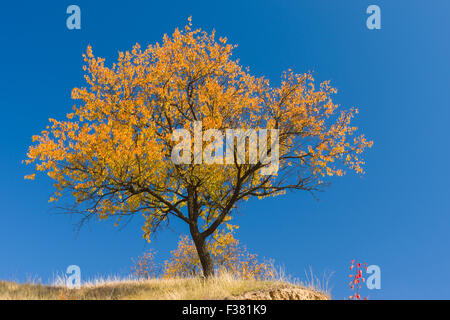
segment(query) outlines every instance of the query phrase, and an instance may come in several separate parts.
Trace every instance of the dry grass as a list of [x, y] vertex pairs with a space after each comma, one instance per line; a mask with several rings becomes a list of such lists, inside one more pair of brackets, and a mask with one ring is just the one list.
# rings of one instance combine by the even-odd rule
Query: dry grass
[[[176, 279], [156, 279], [144, 280], [122, 279], [99, 279], [85, 283], [78, 289], [69, 289], [56, 281], [55, 285], [32, 284], [18, 284], [14, 282], [0, 281], [0, 299], [21, 299], [66, 300], [70, 299], [93, 300], [129, 299], [162, 300], [178, 299], [182, 300], [227, 299], [259, 299], [254, 293], [264, 293], [261, 298], [288, 299], [329, 299], [331, 295], [318, 291], [310, 284], [305, 285], [292, 283], [281, 279], [264, 281], [260, 280], [245, 280], [237, 279], [230, 275], [224, 274], [219, 277], [205, 280], [200, 278]], [[302, 294], [288, 295], [272, 294], [276, 292], [287, 292], [293, 290]]]

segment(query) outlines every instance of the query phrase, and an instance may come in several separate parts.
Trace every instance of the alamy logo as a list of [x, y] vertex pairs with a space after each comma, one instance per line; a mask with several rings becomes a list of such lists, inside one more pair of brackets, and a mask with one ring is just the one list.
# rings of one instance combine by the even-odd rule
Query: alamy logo
[[381, 29], [381, 10], [379, 6], [375, 5], [371, 5], [367, 8], [366, 13], [371, 15], [366, 19], [366, 25], [369, 30], [372, 30], [377, 29], [377, 30]]
[[81, 10], [79, 6], [75, 5], [71, 5], [67, 7], [66, 13], [71, 15], [66, 19], [66, 25], [69, 30], [72, 30], [77, 29], [77, 30], [81, 29]]
[[[171, 157], [172, 162], [176, 164], [191, 164], [193, 159], [193, 164], [217, 164], [228, 165], [236, 163], [239, 164], [254, 164], [261, 163], [261, 175], [276, 175], [279, 168], [279, 134], [277, 129], [225, 129], [225, 141], [223, 132], [216, 129], [208, 129], [203, 134], [201, 121], [195, 121], [193, 125], [193, 132], [194, 138], [193, 145], [194, 153], [192, 158], [192, 138], [190, 132], [186, 129], [177, 129], [173, 131], [172, 140], [177, 143], [172, 150]], [[209, 143], [203, 148], [203, 142]], [[224, 143], [225, 145], [225, 155], [224, 152]]]
[[66, 272], [66, 285], [69, 289], [76, 288], [80, 288], [81, 284], [81, 270], [79, 266], [75, 265], [71, 265], [67, 267]]
[[366, 270], [367, 275], [368, 274], [372, 274], [367, 278], [366, 284], [368, 289], [372, 290], [373, 289], [377, 289], [377, 290], [381, 289], [381, 270], [379, 266], [377, 265], [369, 265]]

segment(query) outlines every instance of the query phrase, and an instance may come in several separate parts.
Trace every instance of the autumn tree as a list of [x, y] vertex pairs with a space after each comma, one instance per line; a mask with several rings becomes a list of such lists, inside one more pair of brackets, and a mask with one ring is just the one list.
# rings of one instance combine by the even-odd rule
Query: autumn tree
[[133, 274], [138, 278], [142, 278], [146, 279], [157, 278], [161, 271], [159, 266], [154, 260], [156, 253], [154, 249], [147, 249], [142, 255], [135, 259], [132, 259], [133, 264], [132, 269]]
[[[107, 67], [104, 59], [95, 56], [90, 45], [84, 55], [87, 87], [73, 88], [72, 97], [79, 101], [64, 121], [50, 119], [50, 125], [39, 135], [33, 137], [34, 144], [29, 148], [26, 163], [35, 163], [37, 170], [46, 172], [55, 182], [55, 193], [50, 200], [55, 201], [66, 192], [73, 196], [82, 218], [116, 219], [117, 224], [124, 217], [142, 213], [145, 219], [143, 229], [146, 240], [173, 217], [186, 223], [200, 259], [204, 275], [211, 276], [215, 273], [206, 242], [219, 226], [230, 219], [238, 203], [253, 197], [279, 196], [287, 190], [315, 191], [324, 186], [327, 177], [344, 174], [346, 168], [363, 174], [361, 153], [372, 144], [361, 135], [355, 135], [356, 127], [350, 125], [355, 109], [344, 110], [332, 101], [332, 96], [336, 91], [327, 81], [316, 86], [311, 73], [298, 74], [288, 71], [282, 74], [280, 85], [272, 87], [267, 79], [253, 76], [231, 57], [234, 46], [227, 44], [227, 38], [216, 39], [214, 30], [211, 34], [193, 28], [190, 21], [183, 31], [176, 29], [170, 37], [165, 35], [162, 42], [143, 49], [137, 44], [130, 51], [120, 52], [117, 62]], [[200, 123], [203, 135], [210, 129], [224, 130], [239, 128], [243, 130], [260, 128], [277, 131], [278, 137], [266, 135], [267, 155], [277, 156], [276, 170], [268, 170], [272, 164], [260, 157], [255, 161], [240, 162], [235, 151], [232, 155], [234, 161], [223, 163], [220, 158], [220, 148], [211, 147], [218, 137], [203, 137], [200, 150], [187, 140], [182, 140], [194, 149], [190, 163], [174, 163], [172, 156], [182, 138], [173, 134], [178, 129], [185, 129], [193, 137], [199, 137], [194, 127]], [[217, 162], [207, 163], [195, 161], [199, 154], [205, 156], [209, 152], [219, 156]], [[35, 178], [33, 173], [25, 178]], [[252, 156], [246, 150], [246, 157]]]

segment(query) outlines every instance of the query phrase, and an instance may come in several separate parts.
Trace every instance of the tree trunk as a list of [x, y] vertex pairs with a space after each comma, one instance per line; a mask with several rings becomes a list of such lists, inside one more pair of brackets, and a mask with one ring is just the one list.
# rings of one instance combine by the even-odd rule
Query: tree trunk
[[206, 245], [206, 241], [198, 232], [194, 231], [195, 232], [191, 232], [192, 237], [200, 260], [203, 272], [203, 274], [206, 278], [213, 277], [214, 277], [214, 268], [212, 259]]
[[214, 268], [212, 259], [206, 245], [206, 237], [202, 236], [198, 229], [197, 220], [199, 215], [196, 197], [196, 192], [190, 187], [188, 187], [188, 210], [189, 218], [191, 222], [189, 225], [191, 235], [197, 251], [201, 264], [203, 272], [204, 277], [208, 278], [214, 276]]

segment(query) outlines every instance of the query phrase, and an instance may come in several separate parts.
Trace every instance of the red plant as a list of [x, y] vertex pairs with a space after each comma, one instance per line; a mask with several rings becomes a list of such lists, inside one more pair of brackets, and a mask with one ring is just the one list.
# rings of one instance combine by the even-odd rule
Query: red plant
[[360, 289], [362, 288], [362, 283], [365, 283], [365, 279], [363, 276], [362, 267], [364, 267], [367, 271], [367, 263], [362, 264], [357, 261], [354, 258], [351, 262], [351, 264], [350, 268], [351, 272], [349, 276], [352, 280], [349, 283], [350, 289], [355, 293], [348, 298], [351, 300], [359, 300], [364, 299], [362, 300], [367, 300], [367, 297], [361, 297], [359, 290]]

